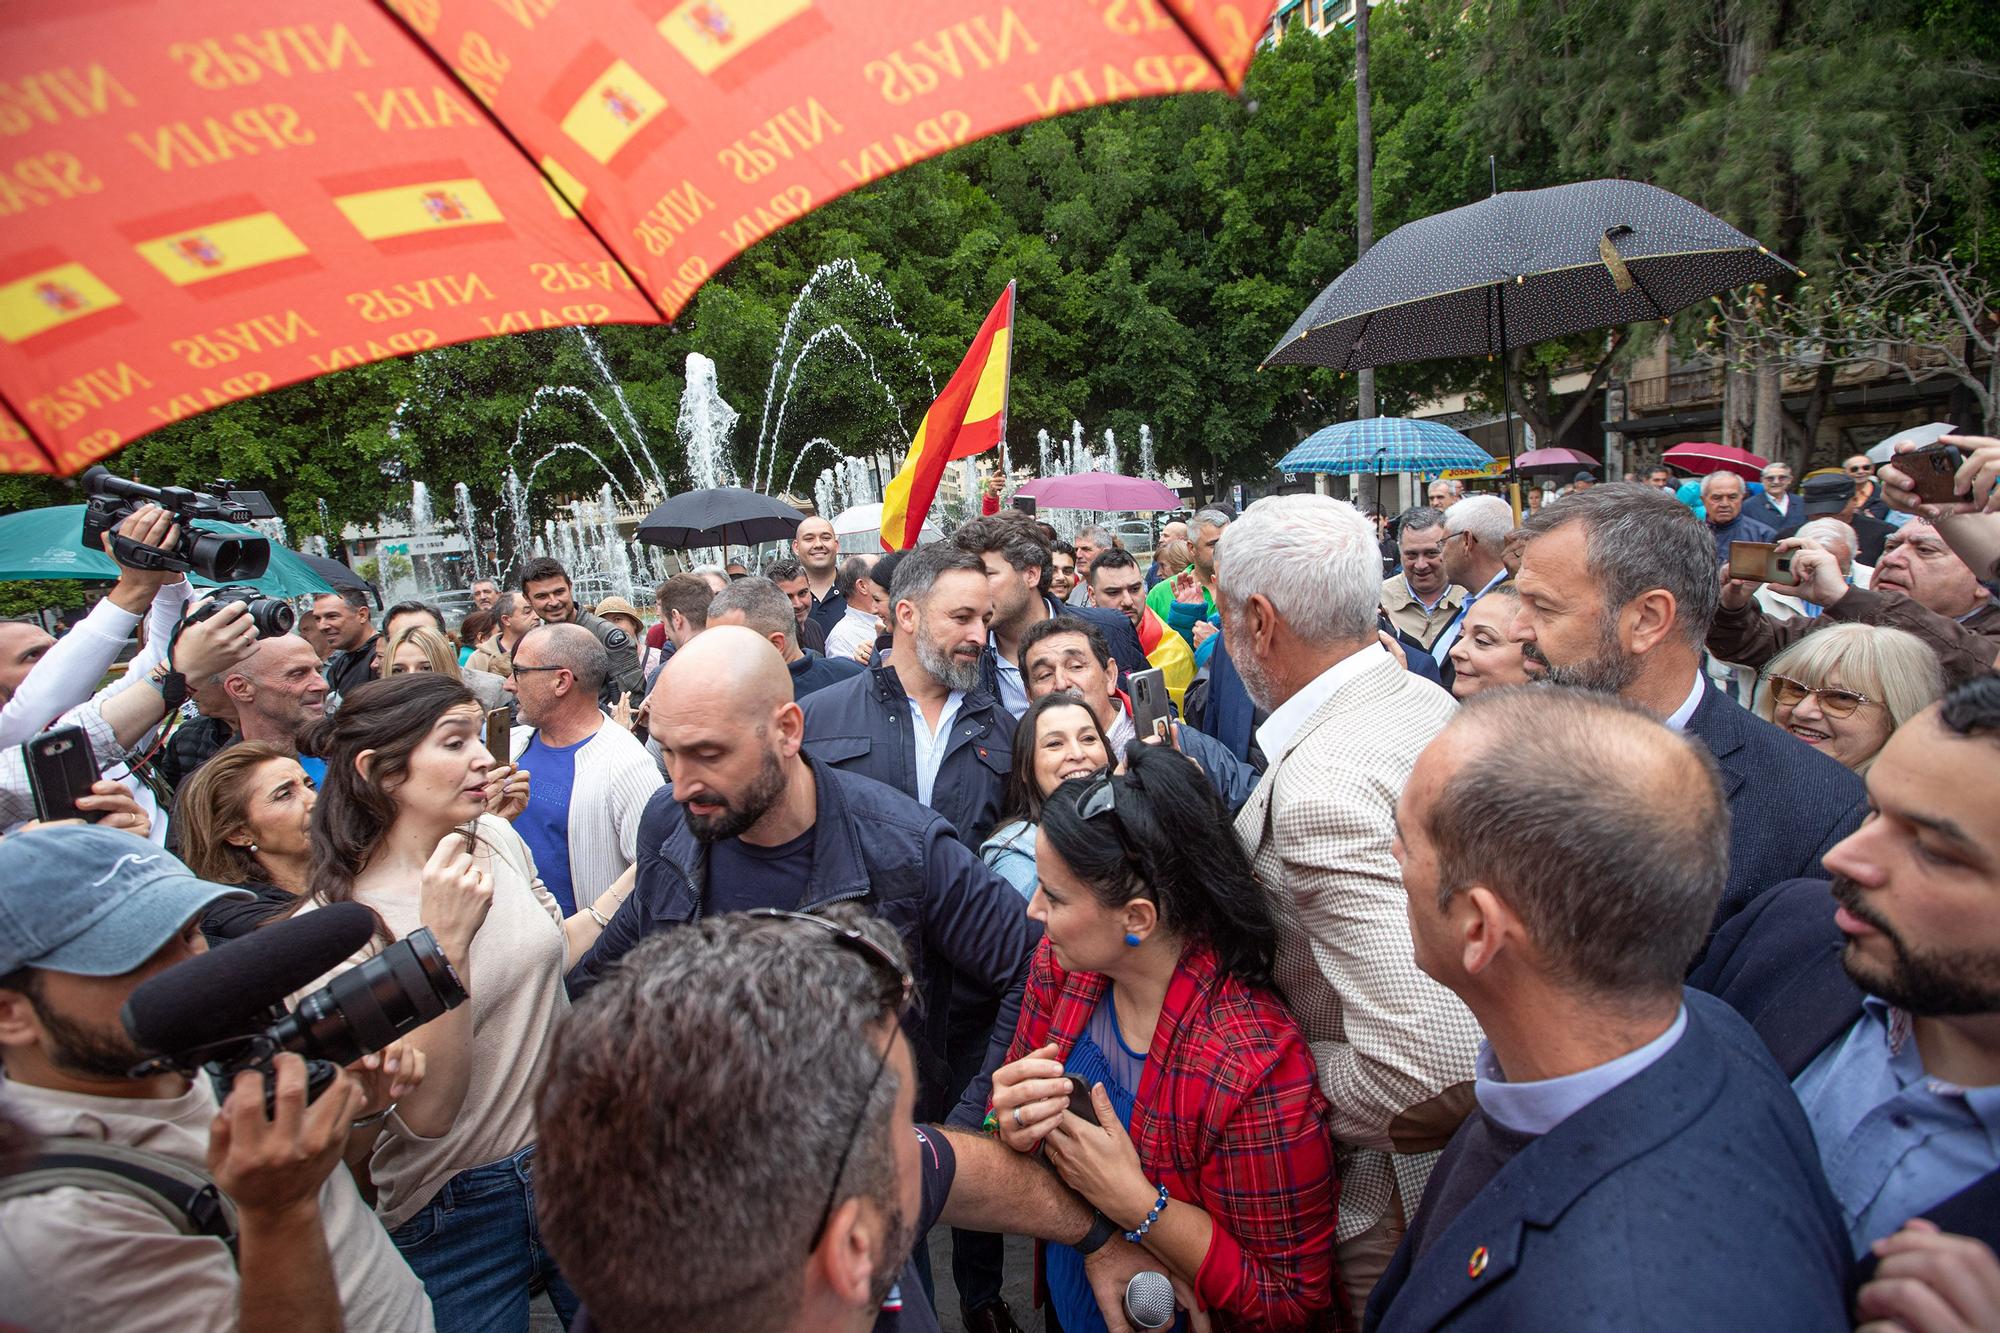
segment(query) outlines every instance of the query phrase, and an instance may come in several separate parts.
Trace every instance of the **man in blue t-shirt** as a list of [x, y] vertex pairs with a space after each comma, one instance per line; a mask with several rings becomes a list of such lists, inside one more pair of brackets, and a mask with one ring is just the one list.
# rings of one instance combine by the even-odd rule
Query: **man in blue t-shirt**
[[528, 804], [512, 821], [531, 851], [538, 874], [566, 914], [588, 907], [633, 864], [638, 826], [647, 802], [662, 783], [657, 764], [633, 736], [607, 719], [596, 702], [610, 669], [610, 658], [591, 631], [574, 624], [554, 624], [533, 630], [518, 643], [506, 689], [517, 697], [520, 718], [533, 733], [514, 732], [515, 763], [530, 776]]

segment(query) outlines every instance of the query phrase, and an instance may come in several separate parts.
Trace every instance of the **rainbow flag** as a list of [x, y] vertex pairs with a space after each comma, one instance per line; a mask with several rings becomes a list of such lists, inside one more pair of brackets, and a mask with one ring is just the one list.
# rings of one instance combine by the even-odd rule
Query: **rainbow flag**
[[1015, 285], [1011, 281], [984, 321], [961, 364], [920, 423], [903, 467], [883, 492], [881, 540], [885, 550], [901, 550], [915, 546], [947, 463], [975, 455], [999, 444], [1005, 429]]
[[1196, 674], [1192, 650], [1181, 635], [1171, 630], [1150, 607], [1142, 606], [1140, 622], [1136, 627], [1139, 640], [1149, 666], [1160, 669], [1171, 700], [1176, 708], [1181, 707], [1187, 689]]

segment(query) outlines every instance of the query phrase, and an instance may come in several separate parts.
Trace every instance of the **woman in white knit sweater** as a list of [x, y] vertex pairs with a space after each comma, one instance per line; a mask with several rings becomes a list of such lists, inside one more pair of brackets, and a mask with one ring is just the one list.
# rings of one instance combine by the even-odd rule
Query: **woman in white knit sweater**
[[491, 907], [466, 944], [457, 932], [439, 932], [440, 942], [471, 999], [410, 1035], [427, 1055], [425, 1086], [385, 1118], [369, 1162], [384, 1223], [432, 1298], [439, 1333], [526, 1330], [531, 1295], [546, 1290], [566, 1324], [577, 1303], [537, 1238], [529, 1164], [534, 1148], [533, 1102], [558, 1020], [568, 1007], [562, 979], [630, 889], [629, 879], [602, 892], [587, 909], [565, 918], [538, 878], [528, 849], [505, 820], [486, 813], [492, 759], [482, 741], [483, 711], [466, 686], [441, 674], [413, 673], [368, 683], [348, 693], [339, 712], [314, 727], [309, 748], [327, 758], [328, 774], [312, 822], [311, 890], [298, 909], [344, 900], [360, 901], [379, 916], [378, 946], [417, 929], [420, 885], [448, 872], [491, 890]]

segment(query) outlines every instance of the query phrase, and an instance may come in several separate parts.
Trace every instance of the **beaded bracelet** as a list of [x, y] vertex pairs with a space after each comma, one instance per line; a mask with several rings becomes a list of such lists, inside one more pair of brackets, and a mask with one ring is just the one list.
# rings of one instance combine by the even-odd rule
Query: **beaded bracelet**
[[999, 1128], [995, 1112], [989, 1111], [982, 1122], [981, 1130], [984, 1135], [991, 1137], [997, 1137]]
[[1153, 1207], [1137, 1229], [1124, 1232], [1124, 1237], [1128, 1242], [1136, 1244], [1141, 1241], [1161, 1215], [1168, 1201], [1169, 1195], [1167, 1187], [1162, 1183], [1158, 1188], [1157, 1198]]

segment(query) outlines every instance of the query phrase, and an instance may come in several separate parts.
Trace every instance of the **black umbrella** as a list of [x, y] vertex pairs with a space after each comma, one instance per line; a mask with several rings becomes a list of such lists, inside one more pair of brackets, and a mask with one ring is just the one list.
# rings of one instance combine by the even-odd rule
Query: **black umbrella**
[[[1307, 364], [1347, 370], [1442, 357], [1492, 355], [1556, 337], [1667, 316], [1714, 294], [1796, 269], [1752, 238], [1677, 195], [1639, 181], [1599, 180], [1530, 191], [1498, 193], [1485, 200], [1406, 224], [1374, 244], [1363, 257], [1321, 292], [1266, 358], [1265, 364]], [[1507, 410], [1507, 452], [1513, 454], [1511, 401]]]
[[669, 498], [646, 517], [636, 532], [639, 541], [676, 550], [705, 546], [748, 545], [792, 536], [805, 517], [797, 509], [777, 499], [742, 488], [724, 486], [689, 492]]
[[355, 590], [379, 596], [376, 589], [348, 566], [333, 559], [304, 552], [296, 552], [297, 557], [336, 590]]

